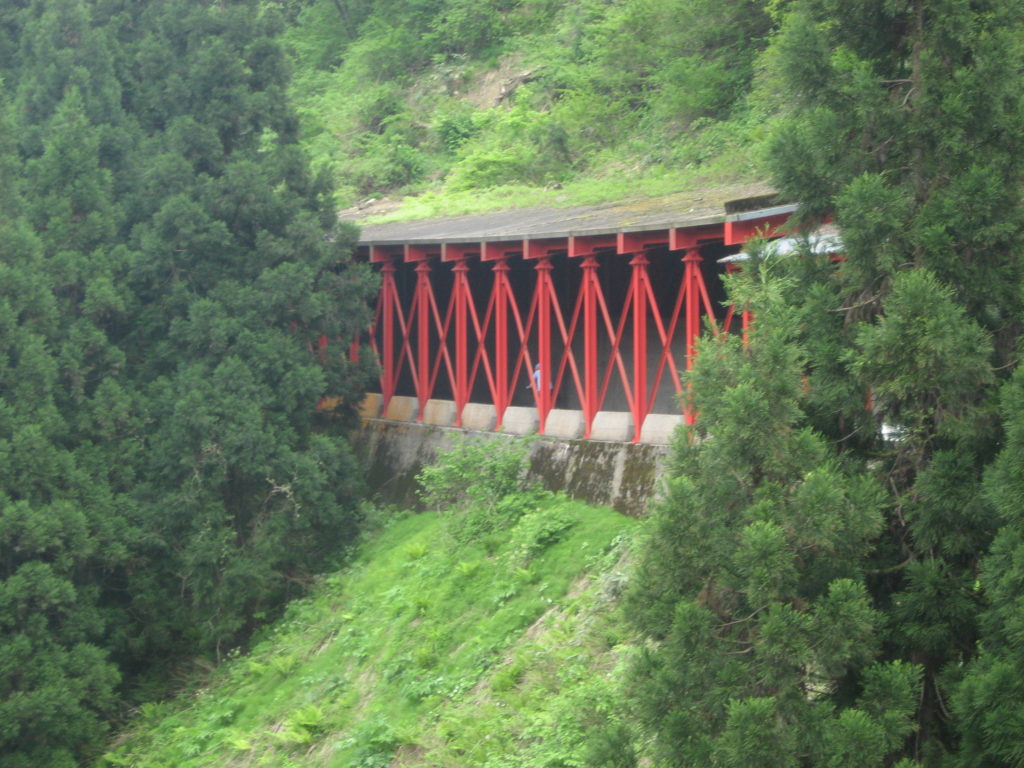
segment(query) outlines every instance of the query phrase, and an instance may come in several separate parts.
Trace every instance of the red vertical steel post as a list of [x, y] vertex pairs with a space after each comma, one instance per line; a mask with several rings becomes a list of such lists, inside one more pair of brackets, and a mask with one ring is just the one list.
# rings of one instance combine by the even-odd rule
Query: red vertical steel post
[[417, 421], [423, 420], [426, 403], [430, 396], [429, 319], [430, 321], [430, 302], [431, 292], [430, 275], [431, 267], [429, 261], [423, 260], [417, 266], [415, 270], [417, 275], [416, 292], [417, 314], [417, 361], [418, 379], [416, 383], [417, 398], [419, 406], [418, 410]]
[[395, 390], [394, 323], [395, 308], [393, 299], [396, 293], [395, 278], [396, 267], [393, 259], [389, 259], [382, 266], [382, 283], [381, 287], [382, 307], [382, 342], [383, 358], [381, 366], [382, 409], [386, 410]]
[[[732, 326], [735, 316], [736, 308], [735, 303], [731, 303], [727, 309], [726, 316], [722, 326], [722, 331], [729, 334], [732, 330]], [[727, 275], [731, 275], [740, 271], [740, 267], [733, 262], [730, 262], [725, 264], [725, 271]]]
[[581, 264], [583, 275], [581, 286], [583, 293], [584, 357], [584, 389], [583, 408], [585, 425], [584, 438], [590, 438], [592, 424], [597, 411], [598, 395], [597, 322], [597, 303], [596, 299], [598, 262], [595, 256], [587, 255]]
[[647, 410], [647, 299], [644, 280], [649, 262], [643, 252], [638, 252], [629, 263], [632, 268], [631, 289], [632, 293], [633, 349], [633, 413], [634, 433], [633, 442], [639, 442], [641, 433]]
[[468, 387], [468, 367], [467, 363], [468, 333], [467, 315], [468, 311], [468, 303], [471, 299], [468, 278], [469, 265], [466, 257], [461, 257], [453, 266], [454, 279], [453, 298], [455, 305], [455, 388], [454, 396], [456, 408], [455, 426], [462, 426], [462, 412], [469, 398]]
[[493, 263], [494, 287], [494, 336], [495, 390], [496, 396], [494, 404], [496, 413], [495, 429], [500, 429], [503, 424], [503, 416], [508, 405], [511, 388], [509, 378], [508, 312], [507, 308], [508, 292], [508, 273], [510, 269], [507, 258], [501, 258]]
[[[741, 323], [742, 341], [745, 346], [748, 342], [748, 335], [751, 318], [751, 313], [745, 308], [741, 310]], [[726, 270], [727, 274], [732, 274], [740, 271], [741, 267], [731, 262], [726, 265]], [[728, 319], [731, 320], [735, 309], [735, 304], [729, 307]], [[724, 327], [726, 331], [730, 331], [730, 323], [727, 321]]]
[[[686, 294], [685, 299], [685, 313], [686, 321], [685, 325], [686, 341], [686, 371], [692, 370], [696, 352], [696, 342], [700, 332], [700, 296], [699, 283], [702, 258], [698, 249], [689, 249], [683, 259], [685, 267], [684, 276]], [[688, 425], [695, 424], [695, 413], [691, 402], [687, 402], [685, 410], [685, 420]], [[687, 390], [691, 389], [688, 383]]]
[[551, 272], [553, 268], [549, 256], [540, 257], [535, 267], [537, 274], [536, 284], [538, 349], [538, 361], [541, 367], [540, 374], [539, 391], [537, 395], [539, 418], [538, 434], [544, 434], [547, 416], [551, 406], [551, 294]]

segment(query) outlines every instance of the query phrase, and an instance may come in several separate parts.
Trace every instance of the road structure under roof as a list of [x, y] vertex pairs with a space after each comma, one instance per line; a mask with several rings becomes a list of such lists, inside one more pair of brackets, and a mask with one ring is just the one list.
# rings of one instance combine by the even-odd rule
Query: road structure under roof
[[365, 341], [381, 363], [380, 408], [383, 414], [430, 422], [437, 412], [452, 426], [466, 426], [465, 415], [485, 411], [486, 428], [499, 429], [522, 423], [543, 434], [560, 429], [565, 437], [603, 438], [602, 423], [623, 424], [621, 440], [645, 441], [645, 426], [668, 419], [693, 421], [681, 374], [691, 367], [701, 331], [745, 333], [749, 316], [726, 305], [721, 275], [741, 266], [719, 261], [739, 252], [752, 237], [781, 237], [796, 206], [779, 202], [765, 187], [716, 188], [714, 195], [680, 194], [629, 202], [565, 208], [532, 208], [434, 219], [363, 224], [358, 253], [380, 269], [382, 283], [374, 327]]

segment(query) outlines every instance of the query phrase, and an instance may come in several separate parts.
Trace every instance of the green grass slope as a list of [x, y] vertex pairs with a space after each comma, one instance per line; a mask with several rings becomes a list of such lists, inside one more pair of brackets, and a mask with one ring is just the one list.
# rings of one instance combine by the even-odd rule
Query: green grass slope
[[595, 509], [561, 497], [530, 497], [516, 524], [471, 544], [460, 544], [449, 518], [430, 512], [398, 520], [367, 540], [349, 570], [326, 578], [312, 596], [292, 605], [248, 655], [237, 655], [215, 671], [206, 686], [170, 702], [144, 705], [135, 722], [100, 761], [100, 766], [197, 768], [201, 766], [327, 766], [371, 768], [375, 766], [570, 766], [586, 764], [585, 726], [612, 720], [619, 671], [629, 646], [611, 608], [624, 581], [620, 566], [638, 522], [605, 509]]
[[763, 54], [775, 26], [770, 3], [758, 0], [378, 0], [263, 0], [285, 13], [288, 23], [283, 34], [296, 72], [290, 94], [299, 111], [305, 146], [317, 164], [329, 169], [337, 186], [339, 207], [385, 198], [387, 214], [414, 217], [536, 205], [584, 204], [766, 179], [762, 149], [782, 105]]

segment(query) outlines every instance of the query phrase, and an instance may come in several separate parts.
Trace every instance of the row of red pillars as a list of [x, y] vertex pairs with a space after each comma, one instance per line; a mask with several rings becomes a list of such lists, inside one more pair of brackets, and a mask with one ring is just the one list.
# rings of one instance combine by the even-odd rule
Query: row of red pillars
[[[457, 427], [479, 377], [483, 375], [496, 418], [495, 430], [500, 428], [518, 382], [525, 371], [538, 413], [539, 431], [542, 435], [557, 395], [565, 385], [575, 389], [583, 413], [584, 437], [590, 437], [595, 418], [602, 408], [613, 376], [619, 376], [634, 426], [633, 440], [638, 442], [664, 376], [669, 375], [687, 424], [696, 417], [686, 399], [679, 369], [691, 370], [703, 319], [716, 332], [714, 312], [702, 274], [698, 232], [690, 233], [685, 247], [678, 247], [679, 237], [669, 246], [683, 253], [684, 272], [671, 312], [664, 316], [656, 300], [648, 269], [650, 264], [642, 239], [625, 234], [587, 237], [556, 241], [527, 241], [500, 244], [372, 246], [371, 261], [380, 264], [382, 283], [370, 338], [381, 365], [380, 387], [385, 413], [405, 367], [413, 380], [420, 421], [441, 375], [446, 376], [454, 397]], [[619, 317], [612, 317], [598, 276], [601, 254], [630, 255], [630, 285]], [[551, 275], [554, 252], [577, 257], [583, 274], [571, 314], [563, 314]], [[514, 257], [533, 260], [535, 277], [526, 312], [512, 290], [509, 261]], [[485, 309], [480, 313], [468, 277], [472, 257], [491, 264], [492, 279]], [[432, 284], [433, 261], [452, 262], [453, 284], [446, 307], [439, 306]], [[396, 279], [398, 261], [415, 262], [415, 286], [410, 303], [403, 307]], [[672, 341], [681, 330], [685, 339], [685, 360], [675, 360]], [[602, 361], [597, 354], [601, 333], [610, 341], [610, 352]], [[625, 334], [631, 334], [632, 358], [627, 364], [622, 348]], [[657, 331], [658, 349], [649, 349], [649, 325]], [[658, 364], [650, 377], [647, 358], [656, 353]], [[734, 312], [728, 308], [723, 328], [730, 329]], [[744, 335], [749, 324], [749, 314], [741, 312]], [[578, 337], [582, 336], [582, 356], [574, 352]], [[561, 353], [554, 352], [553, 339], [561, 339]], [[531, 373], [540, 364], [539, 387]]]

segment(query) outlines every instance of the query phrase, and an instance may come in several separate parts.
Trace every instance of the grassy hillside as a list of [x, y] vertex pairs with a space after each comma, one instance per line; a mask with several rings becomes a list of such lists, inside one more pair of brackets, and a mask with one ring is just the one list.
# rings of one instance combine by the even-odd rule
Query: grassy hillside
[[533, 204], [573, 204], [765, 179], [762, 147], [779, 110], [761, 54], [775, 23], [763, 0], [420, 0], [416, 1], [316, 0], [306, 3], [266, 0], [285, 10], [290, 21], [285, 34], [296, 71], [291, 93], [300, 111], [306, 145], [316, 161], [332, 170], [342, 207], [370, 198], [416, 199], [410, 217]]
[[105, 766], [197, 768], [203, 766], [529, 766], [586, 764], [583, 726], [607, 720], [628, 645], [614, 618], [615, 599], [625, 579], [619, 567], [638, 524], [609, 510], [590, 508], [563, 498], [519, 497], [521, 518], [510, 528], [463, 545], [453, 518], [432, 513], [404, 517], [369, 537], [349, 570], [326, 578], [311, 597], [292, 605], [284, 618], [269, 628], [250, 654], [238, 655], [218, 669], [202, 687], [169, 703], [144, 705], [130, 729], [98, 764]]

